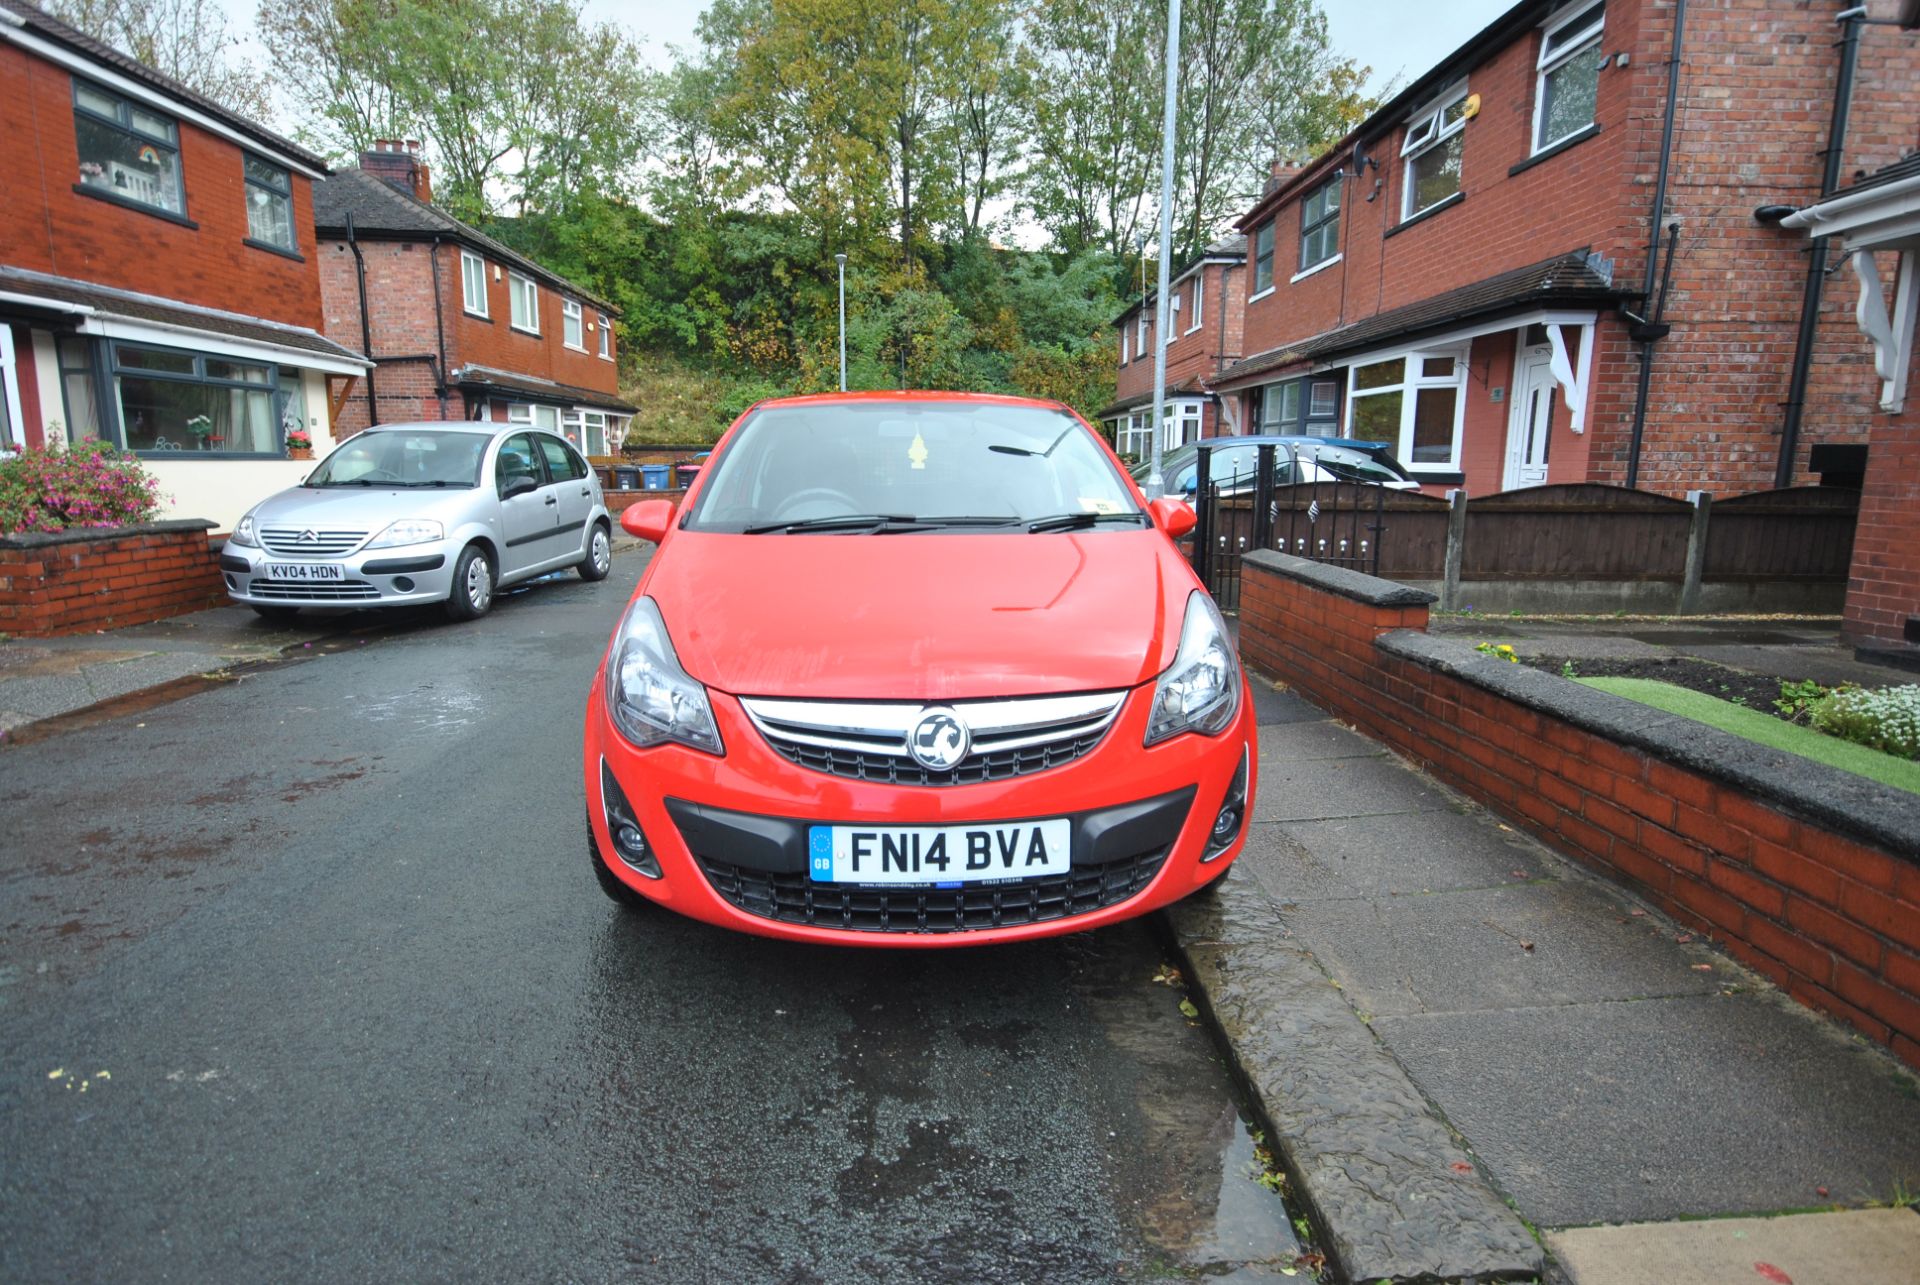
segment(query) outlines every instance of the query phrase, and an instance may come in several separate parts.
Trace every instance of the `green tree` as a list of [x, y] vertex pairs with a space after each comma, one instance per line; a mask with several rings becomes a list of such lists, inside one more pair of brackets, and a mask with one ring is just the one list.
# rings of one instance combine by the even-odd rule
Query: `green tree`
[[239, 38], [229, 28], [226, 15], [216, 0], [41, 0], [43, 8], [49, 13], [214, 100], [256, 120], [270, 121], [274, 113], [268, 79], [236, 57]]

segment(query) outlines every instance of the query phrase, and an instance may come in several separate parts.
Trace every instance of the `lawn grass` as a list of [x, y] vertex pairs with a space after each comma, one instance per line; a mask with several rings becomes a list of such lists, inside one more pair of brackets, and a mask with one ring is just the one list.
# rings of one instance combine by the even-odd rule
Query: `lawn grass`
[[1806, 727], [1788, 723], [1768, 713], [1738, 705], [1668, 683], [1631, 677], [1576, 678], [1579, 683], [1712, 726], [1748, 740], [1848, 771], [1909, 792], [1920, 793], [1920, 764], [1833, 737]]

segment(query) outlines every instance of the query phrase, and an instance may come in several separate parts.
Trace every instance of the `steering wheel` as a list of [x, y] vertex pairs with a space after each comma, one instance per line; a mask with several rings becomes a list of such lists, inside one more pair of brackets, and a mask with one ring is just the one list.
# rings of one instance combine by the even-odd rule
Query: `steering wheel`
[[792, 511], [808, 504], [823, 501], [839, 501], [844, 507], [844, 512], [850, 514], [858, 512], [858, 504], [849, 494], [827, 487], [812, 487], [795, 492], [785, 498], [771, 516], [776, 521], [789, 517]]

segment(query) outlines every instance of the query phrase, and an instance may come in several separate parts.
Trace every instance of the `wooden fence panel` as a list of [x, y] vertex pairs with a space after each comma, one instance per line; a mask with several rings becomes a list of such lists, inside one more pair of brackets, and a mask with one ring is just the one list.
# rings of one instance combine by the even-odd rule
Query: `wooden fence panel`
[[1856, 491], [1825, 487], [1802, 487], [1761, 492], [1715, 501], [1711, 507], [1703, 580], [1724, 582], [1785, 581], [1844, 581], [1848, 576], [1860, 497]]
[[1465, 580], [1510, 579], [1593, 580], [1678, 580], [1683, 577], [1693, 506], [1682, 500], [1600, 484], [1570, 484], [1527, 488], [1468, 500], [1461, 576]]

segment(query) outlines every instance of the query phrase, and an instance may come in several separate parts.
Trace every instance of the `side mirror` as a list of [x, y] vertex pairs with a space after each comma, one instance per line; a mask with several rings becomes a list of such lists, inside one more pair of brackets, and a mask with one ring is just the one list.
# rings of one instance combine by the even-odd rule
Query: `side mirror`
[[656, 544], [660, 543], [671, 526], [675, 513], [675, 505], [669, 500], [647, 500], [635, 503], [624, 510], [620, 517], [621, 528], [629, 534]]
[[1170, 496], [1164, 496], [1149, 502], [1149, 509], [1155, 523], [1172, 539], [1177, 540], [1191, 532], [1197, 524], [1197, 516], [1193, 508], [1184, 500]]
[[538, 490], [539, 484], [535, 478], [524, 475], [518, 475], [508, 480], [499, 497], [504, 501]]

